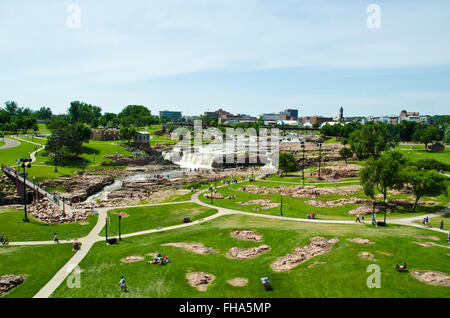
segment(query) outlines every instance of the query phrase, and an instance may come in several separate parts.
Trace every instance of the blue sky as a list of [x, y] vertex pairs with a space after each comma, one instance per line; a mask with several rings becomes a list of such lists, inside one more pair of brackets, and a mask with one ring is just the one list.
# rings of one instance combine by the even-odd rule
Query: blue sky
[[[264, 112], [277, 112], [286, 108], [298, 108], [301, 115], [337, 115], [340, 106], [344, 106], [345, 116], [398, 114], [402, 109], [429, 114], [450, 114], [450, 0], [425, 1], [301, 0], [185, 0], [146, 1], [80, 0], [50, 1], [16, 0], [0, 2], [0, 101], [15, 100], [21, 105], [35, 109], [46, 105], [58, 113], [65, 112], [71, 100], [79, 100], [100, 106], [105, 111], [117, 112], [127, 104], [144, 104], [155, 113], [163, 109], [179, 110], [188, 115], [194, 115], [221, 107], [232, 112], [258, 115]], [[381, 29], [367, 28], [367, 6], [374, 3], [381, 7]], [[81, 28], [73, 30], [67, 26], [67, 8], [71, 3], [80, 7]]]

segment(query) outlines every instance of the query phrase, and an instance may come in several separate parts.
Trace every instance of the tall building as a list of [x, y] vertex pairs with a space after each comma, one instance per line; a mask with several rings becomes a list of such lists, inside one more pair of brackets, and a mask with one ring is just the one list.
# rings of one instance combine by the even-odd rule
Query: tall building
[[180, 122], [182, 118], [182, 113], [178, 111], [161, 111], [160, 110], [159, 115], [160, 118], [164, 117], [169, 118], [171, 122]]
[[339, 121], [343, 121], [343, 107], [340, 107], [339, 114]]
[[282, 117], [282, 119], [291, 120], [298, 120], [298, 109], [287, 109], [280, 113]]

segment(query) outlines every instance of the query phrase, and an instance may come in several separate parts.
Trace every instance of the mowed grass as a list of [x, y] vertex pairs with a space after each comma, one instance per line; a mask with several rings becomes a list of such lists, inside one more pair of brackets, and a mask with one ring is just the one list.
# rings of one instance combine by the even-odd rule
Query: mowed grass
[[[122, 234], [130, 233], [153, 229], [160, 227], [164, 227], [182, 224], [183, 217], [191, 217], [191, 221], [193, 221], [204, 218], [217, 213], [217, 209], [212, 209], [198, 205], [194, 203], [179, 203], [181, 204], [176, 204], [156, 206], [138, 207], [134, 208], [114, 209], [108, 212], [108, 236], [118, 235], [119, 221], [118, 214], [113, 214], [116, 212], [125, 212], [129, 217], [123, 217], [121, 221], [121, 230]], [[104, 227], [100, 235], [105, 236], [106, 230]]]
[[395, 150], [404, 150], [400, 152], [402, 152], [406, 158], [408, 158], [413, 161], [417, 161], [421, 159], [434, 159], [442, 162], [450, 165], [450, 148], [446, 147], [443, 152], [431, 152], [425, 151], [424, 145], [415, 145], [416, 150], [411, 150], [412, 145], [398, 145]]
[[[273, 182], [258, 181], [250, 183], [240, 183], [218, 188], [218, 192], [226, 196], [235, 195], [236, 199], [213, 199], [213, 205], [230, 209], [248, 212], [275, 215], [280, 215], [281, 211], [284, 217], [301, 218], [306, 218], [308, 214], [314, 213], [320, 219], [341, 219], [348, 220], [356, 217], [348, 214], [348, 212], [358, 207], [358, 204], [348, 204], [340, 206], [319, 208], [306, 203], [306, 201], [320, 201], [324, 202], [337, 200], [343, 198], [350, 198], [357, 197], [367, 199], [362, 189], [353, 194], [346, 196], [336, 194], [322, 195], [315, 198], [296, 198], [285, 196], [281, 199], [280, 193], [266, 194], [255, 194], [241, 191], [241, 186], [255, 185], [273, 187], [281, 186], [286, 187], [290, 187], [295, 185], [284, 184], [280, 182]], [[408, 209], [404, 207], [399, 207], [393, 210], [391, 214], [387, 214], [387, 219], [410, 217], [427, 213], [434, 213], [444, 209], [450, 198], [442, 195], [433, 198], [424, 197], [420, 200], [429, 200], [433, 199], [441, 204], [434, 206], [417, 206], [416, 211], [412, 212]], [[256, 199], [268, 199], [275, 203], [281, 203], [283, 200], [283, 208], [277, 207], [263, 210], [259, 204], [245, 205], [237, 204], [237, 202], [244, 202]], [[353, 185], [357, 185], [356, 181], [349, 183], [331, 183], [318, 185], [318, 187], [338, 187]], [[389, 195], [387, 199], [405, 199], [412, 194], [398, 194], [396, 195]], [[211, 200], [207, 198], [202, 194], [198, 198], [207, 204], [211, 204]], [[384, 213], [378, 212], [376, 218], [384, 217]]]
[[82, 237], [86, 236], [97, 222], [97, 216], [91, 216], [84, 222], [80, 222], [68, 224], [64, 224], [50, 225], [28, 216], [30, 219], [30, 223], [25, 223], [21, 220], [24, 218], [24, 210], [18, 211], [14, 209], [0, 209], [0, 233], [4, 232], [6, 237], [10, 242], [27, 241], [49, 241], [53, 240], [53, 233], [56, 232], [60, 241]]
[[[427, 297], [450, 298], [450, 288], [428, 285], [417, 280], [408, 273], [400, 273], [395, 270], [395, 265], [406, 261], [410, 270], [435, 270], [449, 274], [447, 249], [440, 247], [423, 247], [412, 243], [418, 235], [430, 235], [430, 231], [409, 227], [391, 226], [387, 228], [375, 228], [365, 225], [342, 225], [312, 224], [239, 215], [230, 215], [186, 228], [128, 238], [116, 245], [109, 246], [102, 242], [96, 243], [81, 264], [81, 289], [70, 289], [63, 283], [51, 297], [146, 297], [157, 298], [222, 297], [226, 298], [243, 297], [261, 298], [268, 297], [372, 297]], [[291, 253], [293, 248], [306, 245], [315, 236], [330, 238], [338, 237], [340, 241], [328, 253], [311, 258], [294, 269], [284, 272], [274, 272], [269, 265], [279, 257]], [[228, 259], [225, 255], [231, 247], [249, 248], [268, 243], [272, 250], [256, 258], [247, 260]], [[186, 273], [199, 271], [208, 272], [216, 277], [205, 292], [200, 292], [188, 284]], [[184, 249], [162, 245], [162, 243], [185, 242], [202, 243], [206, 246], [216, 249], [219, 253], [202, 255], [192, 253]], [[259, 243], [236, 240], [229, 235], [234, 229], [251, 229], [263, 234], [263, 241]], [[371, 272], [366, 272], [369, 264], [379, 264], [381, 272], [381, 288], [368, 288], [366, 282]], [[164, 266], [146, 264], [152, 258], [147, 254], [157, 252], [168, 255], [172, 262]], [[236, 277], [248, 278], [249, 282], [245, 287], [231, 287], [226, 281]], [[361, 245], [347, 241], [347, 238], [363, 237], [375, 241], [374, 245]], [[145, 256], [145, 260], [132, 263], [122, 263], [120, 259], [133, 255]], [[259, 280], [263, 277], [269, 277], [273, 291], [264, 291]], [[122, 275], [126, 278], [129, 293], [121, 292], [118, 283]], [[374, 254], [376, 261], [363, 260], [357, 256], [364, 251]], [[441, 238], [441, 244], [445, 244], [446, 234], [433, 233]], [[311, 267], [316, 262], [325, 262]]]
[[[17, 166], [17, 160], [21, 158], [29, 158], [30, 154], [39, 148], [39, 146], [26, 142], [20, 141], [20, 145], [11, 148], [3, 149], [0, 150], [0, 163], [6, 165]], [[11, 138], [9, 139], [13, 139], [15, 138]]]
[[74, 253], [70, 244], [62, 244], [58, 245], [24, 246], [0, 246], [0, 276], [7, 275], [26, 275], [26, 278], [22, 284], [12, 290], [1, 298], [30, 298], [34, 296], [56, 273], [72, 256]]

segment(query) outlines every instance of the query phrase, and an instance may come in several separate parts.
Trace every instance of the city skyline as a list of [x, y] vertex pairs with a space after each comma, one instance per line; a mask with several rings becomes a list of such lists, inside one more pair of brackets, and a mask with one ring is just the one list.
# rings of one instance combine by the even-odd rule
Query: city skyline
[[[71, 101], [77, 100], [100, 106], [104, 112], [118, 112], [128, 104], [146, 105], [155, 115], [164, 110], [182, 111], [183, 115], [192, 116], [222, 108], [232, 113], [243, 113], [256, 116], [289, 108], [299, 109], [299, 116], [315, 115], [337, 116], [339, 107], [344, 106], [346, 117], [395, 115], [404, 109], [426, 115], [445, 115], [450, 107], [450, 42], [448, 38], [450, 27], [450, 3], [443, 1], [432, 7], [421, 1], [400, 2], [376, 1], [381, 10], [381, 29], [372, 29], [367, 26], [369, 1], [350, 1], [338, 6], [331, 1], [302, 2], [286, 0], [281, 2], [252, 0], [235, 3], [193, 0], [188, 2], [178, 1], [149, 1], [144, 4], [134, 0], [125, 5], [115, 1], [81, 1], [54, 3], [50, 1], [2, 4], [0, 33], [5, 40], [0, 44], [2, 49], [0, 102], [15, 100], [19, 105], [37, 109], [42, 106], [50, 107], [55, 113], [65, 113]], [[66, 11], [72, 3], [80, 8], [80, 28], [69, 28], [66, 22], [72, 13]]]

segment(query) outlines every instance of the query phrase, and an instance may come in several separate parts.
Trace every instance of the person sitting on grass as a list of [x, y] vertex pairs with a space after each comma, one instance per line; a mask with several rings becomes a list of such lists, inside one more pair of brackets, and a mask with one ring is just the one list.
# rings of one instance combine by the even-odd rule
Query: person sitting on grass
[[398, 265], [397, 263], [396, 268], [398, 271], [406, 271], [407, 265], [405, 261], [403, 266]]

